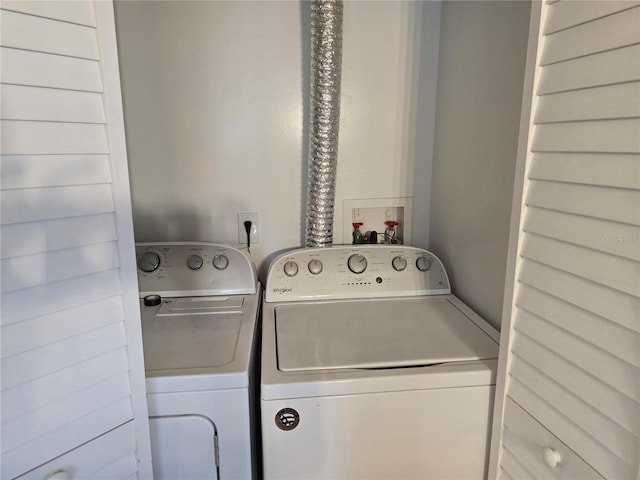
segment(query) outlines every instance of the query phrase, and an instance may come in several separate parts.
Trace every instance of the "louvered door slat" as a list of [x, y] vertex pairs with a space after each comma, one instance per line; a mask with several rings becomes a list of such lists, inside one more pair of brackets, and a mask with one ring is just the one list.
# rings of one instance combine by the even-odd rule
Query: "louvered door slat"
[[2, 245], [0, 246], [1, 258], [15, 257], [49, 251], [115, 241], [117, 236], [114, 220], [112, 213], [92, 215], [86, 215], [75, 217], [15, 224], [2, 226]]
[[[629, 432], [631, 426], [639, 420], [638, 413], [635, 402], [626, 395], [614, 389], [609, 388], [607, 384], [598, 381], [586, 371], [564, 359], [559, 355], [548, 349], [523, 334], [513, 343], [520, 349], [514, 360], [512, 371], [514, 376], [518, 377], [521, 382], [532, 385], [535, 380], [528, 372], [533, 368], [543, 373], [558, 385], [563, 387], [576, 397], [569, 397], [572, 405], [577, 401], [583, 401], [600, 414], [600, 422], [603, 417], [607, 417], [620, 428], [628, 432], [624, 435], [628, 438], [634, 438], [634, 432]], [[523, 362], [529, 367], [522, 366]]]
[[636, 189], [640, 189], [640, 155], [619, 154], [565, 153], [535, 153], [532, 158], [532, 165], [528, 172], [528, 177], [533, 180], [543, 180]]
[[102, 94], [97, 92], [88, 92], [37, 87], [10, 85], [2, 85], [1, 96], [1, 118], [5, 120], [29, 120], [86, 123], [106, 123], [103, 105]]
[[540, 95], [620, 83], [640, 80], [640, 45], [631, 46], [565, 61], [547, 66], [541, 73], [538, 94]]
[[137, 473], [137, 459], [135, 455], [129, 452], [122, 458], [106, 466], [92, 475], [93, 478], [100, 479], [127, 479], [133, 477], [134, 480], [137, 480], [136, 471]]
[[85, 26], [56, 21], [35, 16], [3, 10], [0, 16], [0, 26], [2, 33], [2, 42], [3, 46], [21, 49], [89, 59], [98, 61], [99, 55], [94, 28]]
[[9, 421], [3, 423], [3, 451], [7, 451], [28, 443], [32, 440], [80, 419], [95, 413], [99, 414], [100, 410], [110, 405], [128, 397], [130, 393], [127, 375], [123, 373], [93, 385], [85, 389], [73, 392], [73, 394]]
[[[27, 189], [5, 190], [0, 193], [2, 214], [2, 225], [38, 221], [97, 214], [101, 214], [114, 211], [113, 199], [111, 193], [111, 188], [109, 184], [87, 185], [59, 187], [38, 189]], [[83, 198], [82, 203], [77, 200]]]
[[616, 0], [598, 1], [574, 1], [568, 2], [563, 2], [559, 1], [550, 5], [547, 14], [547, 18], [543, 28], [544, 35], [547, 35], [576, 26], [597, 20], [627, 9], [640, 5], [639, 1], [620, 1]]
[[125, 375], [128, 369], [126, 350], [122, 348], [97, 356], [72, 366], [22, 384], [2, 392], [2, 415], [5, 422], [59, 400], [66, 396], [72, 391], [85, 389], [93, 385], [104, 381], [116, 375]]
[[6, 292], [60, 281], [110, 270], [118, 268], [118, 255], [114, 244], [112, 242], [100, 244], [47, 252], [6, 259], [2, 263], [1, 268], [3, 281], [1, 288], [2, 292]]
[[3, 332], [1, 356], [3, 358], [29, 351], [64, 339], [68, 337], [92, 331], [123, 320], [124, 316], [120, 299], [116, 297], [112, 297], [94, 302], [5, 326]]
[[640, 280], [640, 265], [638, 261], [611, 255], [607, 253], [533, 234], [527, 234], [523, 238], [521, 254], [525, 257], [550, 266], [590, 280], [605, 286], [633, 295], [640, 297], [640, 292], [638, 288]]
[[570, 303], [634, 331], [638, 330], [638, 313], [640, 309], [640, 298], [609, 288], [604, 288], [590, 280], [581, 278], [566, 272], [532, 261], [524, 259], [522, 263], [522, 267], [518, 281], [525, 285], [528, 285], [562, 299]]
[[[526, 200], [528, 206], [542, 207], [553, 210], [636, 225], [640, 225], [640, 216], [635, 209], [639, 199], [638, 191], [630, 189], [615, 189], [606, 187], [569, 184], [545, 181], [531, 181], [529, 188], [529, 194]], [[594, 234], [607, 238], [607, 232], [594, 232]]]
[[30, 351], [2, 359], [3, 366], [2, 389], [9, 389], [42, 376], [77, 364], [81, 362], [117, 349], [125, 344], [124, 330], [121, 324], [116, 323], [82, 334]]
[[0, 152], [5, 155], [18, 154], [105, 154], [109, 153], [106, 134], [104, 125], [98, 124], [66, 123], [19, 121], [2, 120], [0, 124], [3, 134], [3, 142]]
[[2, 0], [2, 8], [7, 10], [24, 13], [46, 18], [88, 26], [96, 27], [96, 21], [93, 6], [90, 1], [80, 2], [76, 0], [58, 0], [54, 3], [40, 0]]
[[[0, 72], [0, 81], [4, 83], [31, 86], [36, 86], [94, 92], [102, 92], [103, 89], [99, 62], [95, 61], [57, 55], [0, 47], [0, 56], [2, 68]], [[41, 72], [46, 71], [46, 76]]]
[[[532, 207], [528, 212], [528, 220], [525, 232], [533, 233], [572, 244], [582, 246], [608, 254], [624, 257], [630, 260], [637, 260], [640, 256], [640, 244], [635, 245], [632, 239], [640, 237], [640, 227], [623, 223], [607, 221], [591, 217]], [[592, 232], [606, 232], [606, 236], [598, 237]]]
[[116, 295], [122, 294], [122, 287], [117, 271], [112, 270], [95, 274], [58, 282], [51, 284], [29, 288], [2, 294], [2, 314], [0, 318], [2, 325], [8, 325], [20, 321], [96, 301]]
[[579, 25], [574, 28], [566, 29], [548, 37], [540, 64], [543, 65], [592, 54], [640, 43], [640, 7], [636, 7], [615, 13], [599, 19], [599, 21], [590, 21]]
[[556, 352], [565, 360], [577, 365], [597, 380], [620, 392], [634, 400], [637, 394], [639, 378], [634, 365], [625, 362], [608, 353], [598, 349], [578, 338], [570, 332], [558, 328], [524, 310], [518, 310], [519, 320], [515, 327], [516, 331], [524, 333], [527, 337], [536, 341], [552, 351]]
[[634, 153], [640, 153], [640, 119], [634, 118], [633, 119], [598, 121], [586, 121], [574, 123], [542, 124], [537, 127], [534, 136], [532, 151], [537, 152], [543, 151], [554, 152], [577, 152]]
[[112, 180], [108, 155], [92, 155], [82, 154], [80, 155], [3, 155], [0, 161], [0, 167], [2, 170], [1, 189], [30, 188], [75, 185], [81, 185], [111, 183]]
[[534, 314], [559, 327], [569, 331], [600, 349], [623, 360], [632, 365], [636, 363], [640, 354], [640, 331], [627, 328], [600, 316], [567, 302], [566, 299], [557, 297], [523, 284], [519, 290], [516, 305]]
[[[534, 121], [536, 124], [545, 123], [592, 120], [592, 119], [612, 119], [631, 118], [640, 116], [640, 82], [629, 83], [577, 90], [544, 96], [540, 98]], [[638, 98], [637, 102], [629, 101], [630, 98]], [[640, 33], [640, 24], [637, 29]]]

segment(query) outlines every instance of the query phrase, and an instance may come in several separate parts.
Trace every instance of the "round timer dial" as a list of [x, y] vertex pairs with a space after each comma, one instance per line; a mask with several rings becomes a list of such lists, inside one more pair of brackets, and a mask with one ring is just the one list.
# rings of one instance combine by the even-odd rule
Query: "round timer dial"
[[151, 252], [144, 252], [138, 260], [138, 268], [142, 271], [148, 273], [153, 272], [159, 268], [160, 264], [160, 257], [157, 253]]
[[367, 261], [365, 257], [361, 254], [352, 254], [348, 259], [348, 267], [350, 271], [356, 274], [361, 274], [366, 270], [367, 266]]

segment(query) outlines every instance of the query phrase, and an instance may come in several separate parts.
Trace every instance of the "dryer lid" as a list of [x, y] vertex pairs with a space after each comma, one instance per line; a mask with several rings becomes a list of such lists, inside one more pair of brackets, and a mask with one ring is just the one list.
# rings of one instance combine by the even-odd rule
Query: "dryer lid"
[[[160, 308], [142, 307], [142, 327], [145, 367], [147, 375], [152, 374], [158, 375], [162, 371], [184, 374], [184, 370], [205, 369], [218, 369], [232, 363], [236, 354], [236, 349], [243, 319], [242, 310], [238, 308], [237, 299], [232, 302], [222, 301], [212, 309], [210, 299], [206, 302], [190, 302], [191, 299], [166, 300]], [[207, 304], [206, 308], [199, 308]]]
[[400, 300], [375, 300], [351, 302], [332, 302], [309, 304], [290, 304], [278, 306], [275, 311], [278, 368], [283, 371], [299, 371], [364, 368], [386, 368], [420, 366], [443, 363], [498, 358], [498, 344], [449, 301], [445, 298], [421, 298]]
[[156, 314], [158, 316], [207, 314], [241, 314], [243, 311], [244, 297], [237, 295], [235, 296], [211, 296], [189, 297], [174, 298], [164, 301]]

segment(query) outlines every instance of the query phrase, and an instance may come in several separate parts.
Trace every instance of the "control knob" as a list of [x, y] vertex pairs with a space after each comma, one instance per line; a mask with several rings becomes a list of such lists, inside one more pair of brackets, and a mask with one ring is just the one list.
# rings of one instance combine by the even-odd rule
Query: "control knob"
[[316, 259], [312, 259], [308, 264], [308, 269], [311, 274], [316, 275], [320, 274], [322, 272], [323, 266], [322, 262], [321, 261]]
[[157, 253], [151, 252], [145, 252], [138, 258], [138, 268], [144, 272], [149, 273], [153, 272], [159, 268], [160, 264], [160, 257]]
[[214, 267], [219, 270], [223, 270], [227, 268], [229, 264], [229, 260], [226, 256], [222, 254], [217, 254], [219, 255], [215, 255], [212, 262]]
[[392, 259], [392, 267], [397, 271], [401, 271], [405, 270], [407, 266], [407, 262], [405, 258], [400, 256], [397, 256]]
[[361, 274], [366, 270], [367, 266], [367, 261], [365, 257], [361, 254], [352, 254], [348, 259], [347, 264], [350, 271], [356, 274]]
[[290, 277], [291, 277], [295, 276], [298, 272], [298, 266], [295, 262], [291, 261], [287, 261], [284, 265], [283, 270], [286, 275]]
[[416, 266], [418, 270], [424, 272], [430, 269], [431, 265], [431, 262], [427, 256], [420, 256], [416, 261]]
[[204, 262], [201, 256], [197, 255], [192, 255], [188, 257], [187, 261], [187, 265], [189, 269], [193, 270], [197, 270], [201, 268]]

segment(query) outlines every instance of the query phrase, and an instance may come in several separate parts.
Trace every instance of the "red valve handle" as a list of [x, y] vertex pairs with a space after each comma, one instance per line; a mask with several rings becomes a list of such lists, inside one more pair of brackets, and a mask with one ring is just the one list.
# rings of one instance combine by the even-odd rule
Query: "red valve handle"
[[386, 221], [384, 222], [387, 226], [392, 228], [400, 224], [398, 223], [400, 222], [389, 220], [391, 221]]
[[352, 224], [354, 228], [358, 229], [359, 227], [363, 225], [363, 222], [355, 222]]

